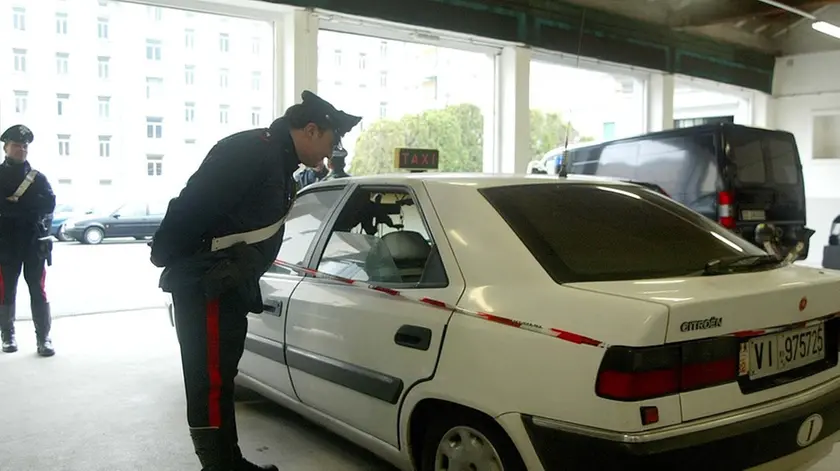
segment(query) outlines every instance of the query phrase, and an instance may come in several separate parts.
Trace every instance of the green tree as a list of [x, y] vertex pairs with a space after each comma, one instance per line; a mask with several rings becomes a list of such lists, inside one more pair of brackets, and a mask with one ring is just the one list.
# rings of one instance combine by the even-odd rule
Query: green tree
[[357, 140], [351, 166], [352, 173], [360, 175], [394, 172], [394, 150], [401, 147], [438, 149], [440, 153], [440, 170], [447, 172], [478, 172], [482, 170], [483, 162], [483, 117], [479, 108], [475, 105], [461, 104], [437, 110], [430, 110], [417, 114], [406, 115], [399, 120], [378, 120], [361, 134]]
[[[531, 144], [531, 155], [532, 159], [537, 160], [542, 158], [544, 154], [551, 150], [565, 145], [569, 123], [563, 120], [559, 113], [547, 113], [537, 110], [530, 110]], [[577, 142], [577, 139], [584, 140], [587, 138], [580, 138], [580, 133], [572, 128], [569, 138], [569, 142]]]
[[[367, 175], [394, 172], [394, 150], [401, 147], [438, 149], [440, 153], [440, 170], [447, 172], [481, 172], [483, 167], [484, 119], [479, 107], [469, 104], [462, 104], [405, 116], [399, 120], [383, 119], [376, 121], [360, 135], [356, 142], [355, 153], [351, 163], [351, 173], [358, 175]], [[531, 110], [531, 157], [538, 160], [545, 153], [564, 144], [568, 125], [559, 114]], [[580, 134], [572, 129], [572, 141]]]

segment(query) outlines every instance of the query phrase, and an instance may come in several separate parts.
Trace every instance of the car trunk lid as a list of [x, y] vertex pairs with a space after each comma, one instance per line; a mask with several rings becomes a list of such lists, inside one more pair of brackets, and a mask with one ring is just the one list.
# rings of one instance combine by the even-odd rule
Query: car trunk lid
[[[642, 300], [666, 305], [670, 312], [664, 343], [670, 344], [729, 336], [738, 337], [741, 350], [738, 381], [704, 390], [682, 393], [683, 421], [721, 413], [771, 400], [801, 391], [825, 380], [826, 376], [837, 376], [837, 353], [838, 319], [831, 317], [840, 310], [840, 274], [796, 266], [787, 267], [753, 273], [654, 280], [576, 283], [565, 286], [631, 299]], [[785, 341], [791, 349], [807, 354], [786, 359], [783, 367], [767, 362], [771, 360], [785, 360]], [[824, 343], [817, 349], [817, 341]]]

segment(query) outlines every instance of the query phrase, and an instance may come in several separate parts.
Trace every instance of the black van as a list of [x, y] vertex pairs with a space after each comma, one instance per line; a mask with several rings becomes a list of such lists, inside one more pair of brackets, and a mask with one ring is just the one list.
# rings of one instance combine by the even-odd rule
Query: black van
[[630, 138], [568, 148], [558, 162], [558, 169], [573, 174], [606, 176], [656, 183], [673, 199], [729, 228], [751, 242], [755, 242], [754, 228], [761, 223], [772, 224], [785, 249], [792, 249], [800, 240], [806, 244], [798, 259], [807, 258], [808, 240], [813, 232], [806, 228], [806, 206], [802, 168], [794, 136], [788, 132], [762, 129], [726, 123], [717, 123], [651, 133]]

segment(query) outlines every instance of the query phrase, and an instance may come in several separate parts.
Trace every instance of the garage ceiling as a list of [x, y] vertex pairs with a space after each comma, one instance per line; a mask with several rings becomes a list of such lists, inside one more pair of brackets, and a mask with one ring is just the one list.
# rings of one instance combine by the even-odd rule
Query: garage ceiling
[[[705, 35], [717, 40], [737, 44], [771, 54], [778, 55], [791, 52], [786, 42], [792, 34], [801, 44], [803, 35], [820, 45], [814, 49], [823, 50], [827, 47], [840, 48], [840, 39], [827, 38], [808, 27], [809, 22], [798, 15], [756, 0], [564, 0], [565, 3], [571, 3], [669, 27], [676, 31]], [[778, 2], [819, 17], [826, 16], [838, 16], [840, 0], [781, 0]], [[557, 0], [509, 0], [534, 5], [541, 2], [546, 9], [562, 1]], [[795, 52], [813, 52], [807, 48], [797, 47]]]

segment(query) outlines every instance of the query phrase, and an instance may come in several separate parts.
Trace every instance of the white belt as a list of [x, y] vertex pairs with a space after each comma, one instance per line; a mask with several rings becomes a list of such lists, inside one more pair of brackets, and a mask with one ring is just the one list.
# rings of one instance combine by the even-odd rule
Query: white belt
[[38, 171], [34, 170], [29, 171], [24, 179], [16, 190], [9, 198], [11, 201], [15, 202], [19, 201], [19, 198], [27, 191], [38, 175]]
[[258, 243], [266, 240], [270, 238], [278, 232], [285, 222], [286, 218], [285, 216], [277, 222], [269, 226], [251, 231], [242, 233], [233, 234], [212, 239], [211, 244], [210, 251], [214, 252], [228, 248], [240, 243], [244, 243], [249, 245]]

